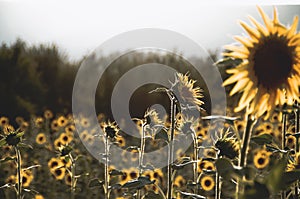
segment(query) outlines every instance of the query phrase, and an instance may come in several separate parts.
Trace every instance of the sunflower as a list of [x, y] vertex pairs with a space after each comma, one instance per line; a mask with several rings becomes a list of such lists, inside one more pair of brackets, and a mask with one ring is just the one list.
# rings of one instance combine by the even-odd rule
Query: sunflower
[[36, 194], [38, 195], [35, 195], [34, 199], [44, 199], [44, 197], [40, 194]]
[[215, 184], [214, 178], [210, 176], [206, 175], [208, 176], [203, 176], [200, 181], [201, 186], [204, 191], [210, 191], [214, 188]]
[[124, 137], [120, 136], [117, 136], [115, 142], [119, 147], [124, 147], [126, 144], [126, 139], [125, 141]]
[[88, 128], [90, 125], [90, 121], [86, 118], [82, 118], [80, 121], [81, 126], [85, 128]]
[[35, 120], [35, 126], [39, 128], [41, 128], [43, 126], [44, 120], [42, 117], [37, 117]]
[[73, 135], [69, 135], [66, 133], [61, 133], [59, 137], [59, 139], [63, 145], [69, 144], [73, 139]]
[[239, 112], [248, 106], [247, 113], [259, 118], [265, 113], [267, 113], [263, 119], [267, 119], [276, 106], [282, 106], [283, 104], [292, 105], [294, 100], [299, 101], [299, 92], [298, 88], [300, 84], [300, 44], [299, 33], [296, 32], [298, 21], [298, 17], [296, 16], [292, 25], [288, 28], [283, 25], [279, 22], [276, 9], [274, 7], [274, 17], [272, 21], [263, 11], [260, 7], [257, 8], [262, 17], [266, 27], [263, 26], [251, 17], [249, 17], [255, 28], [250, 27], [245, 23], [241, 21], [240, 24], [246, 31], [250, 37], [244, 37], [236, 36], [235, 39], [241, 43], [241, 46], [228, 45], [224, 47], [227, 51], [222, 55], [235, 59], [239, 59], [243, 61], [235, 68], [227, 70], [227, 73], [232, 75], [228, 79], [224, 81], [223, 85], [226, 86], [236, 82], [230, 93], [231, 96], [239, 92], [243, 93], [239, 101], [238, 105], [233, 111]]
[[58, 158], [53, 158], [55, 157], [51, 158], [48, 162], [48, 166], [50, 170], [55, 170], [53, 169], [59, 168], [63, 166], [64, 166], [64, 164], [62, 160]]
[[60, 116], [57, 120], [58, 126], [63, 127], [65, 127], [67, 123], [67, 120], [64, 116]]
[[46, 135], [43, 133], [39, 133], [36, 137], [36, 143], [41, 145], [45, 143], [46, 141]]
[[1, 117], [0, 120], [0, 126], [2, 126], [2, 127], [8, 124], [9, 124], [9, 119], [6, 117]]
[[288, 137], [287, 135], [286, 142], [286, 147], [290, 148], [291, 149], [295, 148], [296, 142], [297, 140], [295, 136], [291, 135], [289, 135]]
[[58, 122], [57, 120], [53, 120], [51, 123], [51, 129], [54, 131], [58, 131], [59, 127]]
[[181, 175], [180, 175], [176, 176], [176, 177], [174, 181], [173, 185], [179, 188], [183, 187], [186, 183], [186, 179], [183, 179], [185, 178]]
[[15, 175], [11, 175], [6, 179], [6, 183], [11, 184], [15, 184], [16, 182], [16, 176]]
[[299, 152], [294, 155], [293, 156], [293, 160], [289, 160], [287, 167], [287, 171], [291, 171], [297, 169], [297, 170], [300, 169], [300, 152]]
[[198, 167], [198, 172], [200, 173], [204, 170], [215, 170], [215, 168], [214, 163], [207, 160], [202, 160], [197, 162], [198, 166], [197, 169]]
[[62, 145], [63, 147], [63, 141], [62, 143], [61, 139], [57, 138], [54, 142], [54, 147], [57, 151]]
[[66, 170], [64, 167], [59, 167], [61, 168], [57, 168], [51, 171], [51, 172], [57, 180], [63, 180], [65, 176]]
[[[22, 181], [21, 179], [23, 187], [29, 187], [31, 182], [32, 182], [32, 181], [34, 177], [31, 171], [29, 170], [22, 170], [21, 173]], [[18, 182], [18, 177], [16, 177], [16, 182]]]
[[65, 176], [65, 180], [64, 178], [66, 185], [67, 185], [71, 186], [72, 180], [72, 178], [70, 172], [68, 172]]
[[45, 110], [44, 114], [44, 118], [49, 119], [53, 118], [53, 113], [49, 110]]
[[20, 127], [19, 127], [21, 131], [26, 131], [27, 130], [29, 126], [28, 122], [24, 121], [21, 125], [20, 123]]
[[183, 75], [182, 73], [176, 73], [175, 77], [175, 81], [172, 84], [170, 89], [175, 95], [179, 101], [180, 104], [187, 107], [189, 106], [193, 107], [197, 107], [200, 111], [199, 106], [203, 105], [203, 102], [199, 98], [203, 98], [202, 91], [203, 90], [198, 87], [194, 87], [194, 85], [196, 81], [191, 79], [189, 79], [189, 75], [187, 74]]
[[114, 122], [113, 123], [109, 121], [106, 123], [107, 122], [103, 122], [101, 125], [106, 136], [106, 137], [113, 138], [118, 135], [118, 129]]
[[75, 131], [75, 126], [73, 125], [67, 125], [69, 126], [65, 127], [65, 132], [69, 135], [73, 135]]
[[271, 152], [266, 151], [265, 149], [262, 149], [258, 151], [254, 156], [253, 160], [254, 166], [258, 169], [263, 169], [269, 164], [270, 160], [270, 156]]
[[19, 116], [17, 116], [15, 120], [18, 125], [20, 125], [24, 122], [25, 122], [24, 118]]

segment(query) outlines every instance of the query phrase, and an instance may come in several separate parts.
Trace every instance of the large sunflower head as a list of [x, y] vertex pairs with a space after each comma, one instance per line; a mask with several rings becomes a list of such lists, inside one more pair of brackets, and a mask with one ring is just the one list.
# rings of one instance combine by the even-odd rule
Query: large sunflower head
[[242, 44], [240, 46], [228, 45], [224, 47], [227, 51], [223, 55], [231, 58], [243, 60], [236, 68], [226, 70], [231, 75], [223, 84], [224, 86], [237, 82], [229, 94], [233, 95], [239, 92], [243, 93], [238, 105], [235, 109], [236, 112], [241, 111], [249, 105], [247, 111], [254, 116], [259, 117], [267, 112], [265, 118], [266, 120], [277, 105], [281, 106], [285, 103], [291, 105], [295, 100], [299, 101], [299, 92], [298, 88], [300, 83], [300, 35], [297, 31], [298, 17], [296, 16], [291, 26], [287, 27], [281, 24], [278, 19], [276, 8], [274, 8], [274, 16], [272, 21], [260, 7], [257, 7], [266, 26], [262, 25], [253, 18], [248, 17], [254, 26], [254, 28], [241, 21], [240, 24], [250, 36], [246, 37], [235, 36], [235, 39]]
[[203, 106], [203, 101], [200, 100], [200, 98], [203, 98], [202, 91], [203, 90], [199, 87], [193, 87], [196, 82], [196, 81], [192, 79], [189, 79], [189, 75], [188, 74], [176, 73], [175, 77], [175, 81], [172, 84], [170, 89], [175, 95], [178, 99], [181, 105], [185, 106], [189, 106], [199, 108], [202, 104]]

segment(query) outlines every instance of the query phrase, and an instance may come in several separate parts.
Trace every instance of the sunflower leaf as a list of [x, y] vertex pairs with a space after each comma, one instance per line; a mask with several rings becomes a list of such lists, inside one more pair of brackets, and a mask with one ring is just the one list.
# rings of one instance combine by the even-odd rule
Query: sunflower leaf
[[253, 185], [248, 185], [244, 194], [241, 198], [244, 199], [257, 199], [255, 198], [264, 199], [268, 199], [270, 196], [269, 190], [268, 190], [267, 186], [256, 181], [255, 180]]
[[13, 157], [7, 157], [2, 159], [1, 158], [0, 163], [4, 163], [8, 161], [15, 160], [15, 158]]
[[21, 142], [20, 143], [19, 142], [17, 146], [21, 148], [28, 148], [33, 149], [33, 147], [31, 145]]
[[300, 179], [300, 170], [292, 170], [294, 171], [285, 172], [283, 173], [283, 177], [282, 179], [284, 182], [285, 187], [287, 187], [291, 184]]
[[119, 170], [114, 169], [110, 171], [109, 174], [109, 175], [114, 176], [124, 175], [124, 173], [123, 172]]
[[89, 182], [88, 187], [90, 188], [102, 186], [104, 183], [104, 181], [102, 181], [97, 178], [93, 179]]
[[230, 57], [225, 58], [218, 61], [215, 63], [213, 64], [219, 67], [224, 67], [233, 66], [231, 67], [239, 65], [241, 62], [242, 64], [242, 60], [240, 59], [234, 59]]
[[265, 133], [260, 135], [254, 136], [252, 137], [251, 140], [252, 141], [259, 145], [271, 144], [273, 140], [273, 137], [269, 134]]
[[215, 164], [216, 164], [216, 168], [218, 173], [219, 173], [219, 175], [225, 179], [229, 180], [231, 179], [233, 175], [235, 170], [233, 165], [229, 159], [225, 158], [221, 158], [217, 160]]
[[161, 128], [158, 133], [156, 133], [154, 138], [157, 139], [161, 139], [166, 141], [169, 142], [169, 137], [166, 129], [165, 128]]
[[0, 140], [0, 147], [2, 147], [6, 145], [7, 143], [6, 144], [6, 139], [4, 138]]
[[275, 193], [276, 193], [281, 190], [285, 187], [285, 183], [283, 179], [284, 179], [284, 173], [288, 162], [287, 157], [285, 154], [278, 162], [271, 170], [267, 177], [266, 182], [266, 184], [271, 191]]

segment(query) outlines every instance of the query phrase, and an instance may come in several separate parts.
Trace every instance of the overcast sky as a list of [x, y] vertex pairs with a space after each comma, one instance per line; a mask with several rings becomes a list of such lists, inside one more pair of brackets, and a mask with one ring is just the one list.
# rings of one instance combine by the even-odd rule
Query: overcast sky
[[[73, 60], [77, 60], [89, 53], [102, 43], [114, 36], [130, 30], [142, 28], [158, 28], [171, 30], [183, 34], [201, 45], [207, 49], [213, 50], [235, 41], [231, 38], [235, 35], [244, 33], [242, 29], [238, 24], [238, 20], [243, 20], [249, 22], [246, 16], [250, 15], [262, 22], [255, 5], [255, 1], [249, 1], [246, 3], [237, 5], [231, 1], [226, 4], [221, 1], [208, 1], [200, 4], [195, 1], [163, 1], [153, 0], [149, 1], [131, 0], [126, 1], [108, 1], [95, 3], [90, 1], [82, 1], [78, 2], [72, 1], [27, 1], [23, 2], [9, 1], [0, 1], [0, 42], [11, 43], [20, 38], [27, 42], [29, 45], [43, 43], [54, 43]], [[300, 15], [300, 6], [296, 5], [278, 5], [279, 19], [285, 24], [291, 24], [293, 20], [294, 15]], [[272, 16], [272, 6], [263, 5], [262, 7], [271, 18]], [[273, 4], [279, 3], [272, 0]], [[296, 2], [290, 1], [289, 4]], [[188, 54], [192, 52], [184, 52]]]

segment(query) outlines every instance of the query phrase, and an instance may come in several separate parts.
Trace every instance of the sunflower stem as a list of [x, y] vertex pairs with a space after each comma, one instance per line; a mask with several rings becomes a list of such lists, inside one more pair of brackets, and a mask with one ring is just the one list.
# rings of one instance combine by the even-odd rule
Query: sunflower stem
[[[257, 120], [251, 117], [250, 113], [249, 115], [246, 116], [246, 126], [243, 137], [243, 142], [241, 148], [239, 160], [239, 167], [243, 167], [244, 168], [247, 164], [247, 158], [248, 150], [252, 133], [253, 126], [254, 126]], [[237, 184], [236, 191], [236, 195], [238, 198], [238, 194], [241, 193], [243, 194], [244, 190], [244, 189], [243, 185], [242, 187], [239, 181]], [[242, 177], [245, 178], [245, 177], [246, 176]]]
[[[216, 172], [216, 179], [215, 194], [215, 199], [221, 199], [221, 179], [217, 171]], [[218, 159], [221, 158], [220, 154], [219, 156], [218, 154]]]
[[75, 197], [76, 182], [74, 181], [76, 180], [75, 177], [75, 168], [76, 170], [75, 165], [76, 167], [75, 162], [75, 161], [72, 156], [73, 155], [69, 154], [69, 157], [71, 161], [71, 199], [74, 199]]
[[[296, 102], [297, 107], [295, 111], [295, 133], [298, 133], [299, 131], [300, 125], [299, 121], [300, 117], [300, 109], [298, 107], [298, 103]], [[299, 198], [298, 197], [299, 181], [297, 180], [295, 184], [295, 191], [294, 189], [295, 198]], [[295, 150], [297, 154], [299, 151], [299, 138], [300, 137], [296, 136], [296, 141]]]
[[20, 151], [17, 146], [14, 146], [15, 151], [17, 159], [16, 158], [17, 168], [17, 175], [18, 179], [17, 190], [17, 199], [21, 199], [22, 197], [22, 181], [21, 170], [22, 172], [21, 163], [21, 156]]
[[[282, 117], [282, 144], [281, 142], [282, 146], [283, 151], [284, 150], [286, 142], [286, 131], [287, 125], [286, 127], [287, 118], [287, 114], [284, 110], [283, 112]], [[281, 198], [284, 199], [286, 198], [286, 191], [282, 191], [281, 194]]]
[[[143, 171], [142, 166], [143, 168], [143, 161], [145, 146], [145, 125], [143, 121], [142, 127], [142, 131], [140, 147], [139, 154], [139, 178], [142, 175]], [[141, 197], [141, 191], [139, 188], [137, 191], [137, 199], [140, 199]]]
[[[197, 139], [196, 132], [193, 132], [193, 136], [194, 152], [194, 157], [193, 172], [193, 181], [197, 184], [198, 182], [197, 181], [198, 175], [197, 177], [198, 165], [198, 144]], [[195, 186], [194, 191], [195, 195], [196, 194], [198, 193], [197, 189], [198, 190], [197, 186]]]
[[168, 150], [169, 148], [168, 155], [168, 176], [167, 193], [167, 199], [172, 199], [172, 175], [173, 171], [172, 167], [173, 159], [173, 150], [174, 146], [173, 144], [175, 125], [175, 113], [176, 107], [175, 100], [172, 96], [171, 101], [171, 110], [170, 115], [171, 115], [170, 119], [171, 125], [170, 134], [169, 145]]
[[105, 140], [105, 180], [104, 185], [105, 199], [109, 199], [109, 193], [108, 189], [109, 183], [109, 179], [108, 164], [109, 149], [108, 142], [108, 135], [103, 136], [106, 138], [104, 138]]

